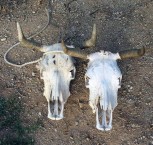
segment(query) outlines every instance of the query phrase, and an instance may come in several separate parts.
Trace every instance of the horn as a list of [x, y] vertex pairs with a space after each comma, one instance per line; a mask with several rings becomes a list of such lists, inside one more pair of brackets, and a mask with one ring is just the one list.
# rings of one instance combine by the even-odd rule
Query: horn
[[84, 42], [83, 47], [88, 47], [86, 48], [93, 47], [94, 47], [96, 43], [96, 24], [94, 24], [93, 27], [92, 35], [90, 39]]
[[68, 48], [65, 44], [63, 40], [62, 40], [61, 44], [63, 49], [63, 52], [68, 55], [75, 57], [77, 57], [83, 59], [87, 59], [87, 54], [83, 53], [80, 49], [74, 48]]
[[120, 58], [122, 59], [131, 58], [135, 58], [143, 56], [145, 53], [145, 48], [144, 47], [140, 49], [137, 49], [127, 50], [119, 52]]
[[18, 37], [19, 40], [21, 45], [28, 48], [34, 48], [40, 51], [44, 50], [43, 49], [43, 47], [41, 45], [31, 41], [32, 40], [28, 40], [24, 35], [21, 27], [19, 23], [17, 21], [17, 25]]

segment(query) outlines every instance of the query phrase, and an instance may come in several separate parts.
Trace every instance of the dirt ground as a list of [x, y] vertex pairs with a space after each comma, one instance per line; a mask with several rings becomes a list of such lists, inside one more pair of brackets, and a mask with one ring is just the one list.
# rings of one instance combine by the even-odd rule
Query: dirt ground
[[[97, 43], [95, 48], [89, 49], [83, 51], [94, 52], [101, 50], [105, 50], [115, 52], [122, 50], [146, 47], [146, 52], [145, 56], [137, 59], [126, 60], [118, 62], [123, 75], [122, 85], [118, 95], [118, 105], [115, 109], [113, 115], [113, 129], [108, 132], [103, 132], [96, 129], [95, 115], [92, 111], [88, 104], [88, 91], [85, 87], [84, 78], [85, 69], [87, 62], [76, 59], [76, 64], [77, 72], [75, 80], [70, 85], [71, 94], [65, 106], [64, 115], [65, 119], [58, 121], [52, 121], [47, 118], [47, 102], [43, 94], [43, 82], [40, 78], [39, 71], [35, 68], [36, 64], [31, 65], [21, 68], [17, 68], [9, 65], [4, 62], [3, 56], [7, 49], [18, 41], [17, 37], [16, 22], [19, 21], [22, 26], [26, 36], [29, 36], [46, 24], [47, 20], [45, 9], [47, 5], [47, 0], [35, 0], [31, 1], [25, 1], [16, 7], [9, 13], [3, 11], [0, 18], [0, 96], [8, 97], [15, 93], [23, 103], [24, 111], [21, 116], [26, 125], [40, 119], [44, 125], [34, 133], [35, 145], [82, 145], [132, 145], [136, 144], [143, 145], [153, 145], [153, 101], [152, 97], [153, 93], [153, 42], [153, 0], [66, 0], [53, 0], [52, 5], [52, 22], [45, 31], [36, 37], [35, 40], [47, 45], [57, 43], [61, 37], [69, 44], [74, 44], [78, 46], [86, 39], [90, 36], [93, 24], [97, 23]], [[42, 54], [36, 51], [18, 46], [9, 53], [8, 59], [16, 63], [21, 63], [30, 61], [39, 58]]]

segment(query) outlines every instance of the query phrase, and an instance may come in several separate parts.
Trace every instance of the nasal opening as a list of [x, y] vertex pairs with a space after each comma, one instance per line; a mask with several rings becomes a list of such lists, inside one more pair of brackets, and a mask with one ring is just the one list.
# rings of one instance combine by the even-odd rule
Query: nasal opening
[[64, 103], [59, 100], [52, 100], [54, 101], [50, 101], [48, 104], [48, 118], [52, 120], [59, 120], [63, 119], [64, 104]]
[[96, 111], [96, 128], [99, 130], [104, 131], [108, 131], [112, 129], [112, 110], [111, 109], [109, 110], [110, 109], [104, 110], [102, 110], [104, 109], [99, 106], [101, 105], [98, 105]]

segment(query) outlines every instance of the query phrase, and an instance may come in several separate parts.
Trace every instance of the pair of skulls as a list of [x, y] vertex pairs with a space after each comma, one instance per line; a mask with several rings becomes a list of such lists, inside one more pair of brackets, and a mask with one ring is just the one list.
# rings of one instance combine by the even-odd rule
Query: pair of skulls
[[[116, 60], [120, 59], [122, 60], [128, 58], [133, 58], [142, 56], [145, 52], [144, 48], [140, 49], [136, 49], [121, 51], [117, 53], [113, 53], [106, 51], [102, 51], [94, 53], [88, 55], [80, 50], [82, 49], [76, 48], [73, 46], [68, 46], [63, 42], [55, 44], [48, 46], [42, 46], [38, 44], [34, 43], [30, 40], [26, 39], [18, 22], [17, 24], [18, 36], [21, 45], [30, 48], [35, 48], [40, 51], [44, 53], [43, 57], [39, 63], [39, 68], [41, 77], [44, 81], [44, 96], [46, 97], [48, 104], [48, 118], [55, 120], [59, 120], [63, 118], [64, 105], [70, 95], [69, 89], [70, 81], [74, 79], [76, 71], [73, 61], [73, 57], [77, 57], [83, 59], [89, 60], [87, 70], [85, 76], [85, 83], [87, 88], [89, 88], [89, 104], [96, 115], [96, 128], [100, 130], [111, 130], [112, 126], [112, 113], [114, 109], [117, 105], [117, 98], [118, 90], [121, 86], [122, 75], [118, 66]], [[96, 26], [94, 23], [92, 34], [90, 39], [86, 41], [83, 45], [84, 48], [89, 47], [94, 47], [96, 42]]]

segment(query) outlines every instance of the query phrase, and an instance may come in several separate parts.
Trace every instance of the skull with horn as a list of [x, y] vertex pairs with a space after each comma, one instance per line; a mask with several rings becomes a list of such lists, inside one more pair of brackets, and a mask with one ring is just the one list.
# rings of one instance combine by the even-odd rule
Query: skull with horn
[[[67, 54], [71, 56], [89, 60], [88, 66], [87, 69], [85, 76], [85, 83], [87, 88], [89, 88], [89, 104], [91, 107], [93, 111], [93, 113], [96, 113], [96, 128], [103, 131], [107, 131], [112, 129], [112, 115], [113, 111], [117, 105], [117, 98], [118, 90], [121, 86], [121, 83], [122, 75], [118, 66], [116, 60], [120, 59], [122, 60], [128, 58], [134, 58], [138, 57], [143, 56], [145, 52], [145, 48], [139, 49], [135, 49], [123, 51], [116, 53], [115, 54], [107, 51], [102, 51], [98, 52], [88, 55], [84, 53], [79, 49], [70, 49], [65, 45], [63, 41], [62, 40], [62, 45], [63, 51]], [[93, 44], [92, 44], [94, 47], [96, 40], [96, 25], [94, 24], [92, 35], [92, 40]]]
[[[20, 25], [17, 22], [18, 37], [20, 44], [25, 47], [30, 48], [34, 48], [44, 53], [38, 67], [40, 71], [41, 79], [43, 79], [44, 83], [44, 96], [46, 97], [48, 104], [48, 118], [52, 119], [53, 120], [59, 120], [63, 118], [63, 115], [64, 105], [70, 95], [69, 89], [70, 81], [74, 79], [75, 77], [76, 70], [73, 61], [72, 57], [64, 53], [62, 48], [62, 44], [60, 43], [55, 44], [48, 46], [43, 46], [26, 38], [24, 35]], [[90, 47], [94, 46], [95, 42], [94, 37], [92, 37], [96, 34], [92, 34], [92, 35], [91, 39], [90, 39], [83, 44], [83, 47]], [[72, 46], [65, 46], [70, 49], [74, 49], [74, 47]]]
[[[61, 43], [54, 44], [49, 46], [42, 46], [39, 44], [33, 42], [25, 37], [19, 24], [20, 23], [17, 23], [18, 37], [19, 40], [21, 45], [28, 48], [34, 48], [38, 50], [39, 51], [43, 52], [43, 56], [40, 61], [38, 67], [40, 71], [40, 75], [44, 82], [44, 94], [42, 94], [46, 97], [48, 104], [48, 118], [52, 119], [53, 120], [59, 120], [63, 118], [64, 105], [70, 95], [69, 89], [70, 81], [74, 79], [76, 70], [74, 64], [72, 57], [67, 55], [68, 54], [64, 54], [62, 48]], [[72, 46], [68, 46], [72, 49], [75, 48]]]

